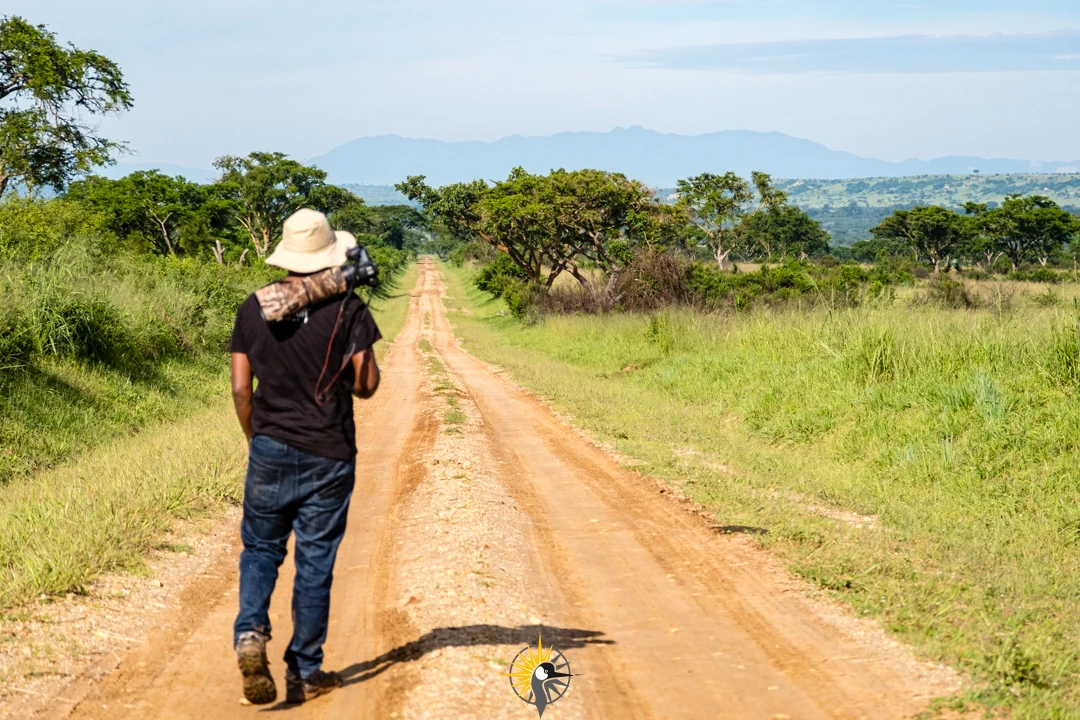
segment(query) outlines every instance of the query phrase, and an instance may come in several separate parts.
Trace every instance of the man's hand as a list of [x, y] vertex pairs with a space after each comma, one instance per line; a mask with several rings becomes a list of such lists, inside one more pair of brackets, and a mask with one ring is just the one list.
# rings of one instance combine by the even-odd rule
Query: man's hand
[[374, 395], [380, 383], [381, 375], [376, 360], [372, 351], [368, 349], [358, 353], [354, 354], [351, 359], [353, 365], [355, 378], [353, 389], [353, 394], [362, 399], [368, 399]]
[[231, 361], [232, 393], [236, 415], [246, 437], [250, 441], [253, 434], [251, 428], [253, 380], [253, 374], [247, 355], [243, 353], [232, 353]]

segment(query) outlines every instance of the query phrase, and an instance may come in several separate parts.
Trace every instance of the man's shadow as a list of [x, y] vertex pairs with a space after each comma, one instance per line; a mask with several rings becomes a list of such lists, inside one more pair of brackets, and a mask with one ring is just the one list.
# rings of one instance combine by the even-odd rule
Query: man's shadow
[[[522, 648], [534, 644], [541, 635], [545, 647], [553, 647], [561, 651], [583, 648], [590, 645], [614, 645], [615, 641], [603, 638], [604, 633], [597, 631], [530, 625], [507, 627], [485, 624], [437, 628], [422, 636], [389, 651], [373, 659], [351, 665], [339, 671], [345, 686], [361, 683], [376, 677], [397, 664], [412, 662], [436, 650], [446, 647], [465, 647], [495, 645], [509, 645]], [[295, 706], [279, 703], [267, 709], [271, 711], [284, 710]]]

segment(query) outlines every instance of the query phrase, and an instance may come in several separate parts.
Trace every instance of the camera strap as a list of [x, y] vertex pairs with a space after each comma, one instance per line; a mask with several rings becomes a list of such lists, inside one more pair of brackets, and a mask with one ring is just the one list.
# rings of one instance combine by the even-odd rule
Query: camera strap
[[[344, 371], [348, 367], [355, 352], [355, 342], [349, 346], [342, 359], [341, 365], [327, 385], [323, 387], [323, 379], [329, 367], [335, 339], [338, 332], [345, 308], [349, 300], [353, 295], [353, 291], [349, 290], [343, 299], [339, 309], [328, 345], [326, 355], [323, 366], [316, 384], [314, 399], [321, 408], [330, 402], [332, 389]], [[364, 313], [370, 312], [370, 306], [365, 304]]]
[[321, 407], [329, 403], [331, 390], [351, 360], [351, 354], [346, 353], [343, 357], [341, 366], [327, 385], [323, 387], [323, 379], [328, 370], [335, 340], [349, 298], [354, 293], [350, 290], [342, 300], [328, 344], [323, 366], [316, 384], [314, 398], [317, 404]]

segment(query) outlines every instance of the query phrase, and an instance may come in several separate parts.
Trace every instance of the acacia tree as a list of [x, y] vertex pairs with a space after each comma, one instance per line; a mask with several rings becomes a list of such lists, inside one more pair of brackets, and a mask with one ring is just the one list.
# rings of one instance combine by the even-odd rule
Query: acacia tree
[[19, 16], [0, 17], [0, 187], [1, 197], [14, 180], [27, 187], [50, 186], [60, 192], [74, 176], [90, 171], [93, 167], [111, 163], [113, 152], [123, 149], [124, 145], [101, 137], [88, 119], [129, 109], [132, 105], [132, 98], [118, 66], [100, 53], [61, 45], [43, 25], [34, 26]]
[[966, 235], [967, 227], [963, 217], [951, 210], [940, 206], [921, 206], [908, 210], [897, 210], [870, 231], [876, 239], [905, 243], [918, 261], [924, 255], [933, 265], [936, 274], [943, 266], [947, 267], [953, 256], [962, 246]]
[[968, 232], [964, 248], [965, 254], [985, 270], [990, 270], [993, 266], [1004, 254], [1002, 248], [1001, 233], [1005, 229], [1000, 222], [1000, 216], [989, 216], [990, 209], [986, 203], [967, 202], [964, 206], [965, 212], [968, 216]]
[[774, 249], [771, 235], [745, 232], [747, 221], [757, 218], [764, 213], [777, 213], [786, 207], [787, 193], [773, 185], [771, 174], [754, 171], [750, 183], [733, 172], [728, 172], [721, 176], [709, 172], [678, 182], [677, 189], [680, 197], [675, 205], [688, 211], [691, 219], [705, 235], [710, 248], [720, 268], [725, 270], [730, 264], [730, 256], [741, 249], [749, 255], [756, 251], [755, 244], [760, 244], [765, 256], [772, 256]]
[[315, 167], [304, 165], [279, 152], [254, 152], [246, 157], [224, 156], [217, 159], [213, 164], [222, 174], [214, 189], [220, 197], [231, 202], [235, 219], [245, 230], [258, 257], [265, 258], [274, 242], [280, 238], [284, 221], [294, 212], [302, 207], [308, 207], [329, 214], [357, 200], [356, 196], [344, 189], [326, 184], [327, 173]]
[[688, 211], [691, 219], [706, 235], [711, 250], [720, 268], [725, 270], [729, 265], [729, 258], [735, 244], [728, 239], [733, 235], [732, 231], [745, 212], [746, 205], [752, 201], [754, 196], [749, 184], [734, 172], [727, 172], [723, 176], [706, 173], [684, 180], [679, 180], [677, 184], [679, 198], [676, 204]]
[[367, 231], [377, 236], [384, 244], [402, 251], [411, 238], [415, 243], [423, 238], [423, 231], [428, 230], [428, 223], [422, 214], [412, 206], [406, 205], [382, 205], [369, 207], [371, 229]]
[[559, 272], [566, 270], [590, 293], [595, 295], [597, 290], [580, 265], [585, 262], [600, 269], [607, 278], [606, 291], [613, 287], [621, 270], [639, 249], [668, 247], [680, 240], [686, 225], [685, 210], [660, 204], [650, 188], [621, 174], [594, 170], [571, 171], [558, 170], [541, 179], [546, 185], [552, 212], [552, 263], [548, 281], [549, 288]]
[[752, 249], [765, 258], [779, 258], [782, 262], [789, 254], [801, 258], [820, 256], [828, 253], [830, 236], [819, 223], [800, 208], [788, 204], [778, 208], [762, 211], [746, 216], [739, 225], [739, 232], [742, 237], [740, 245]]
[[[775, 251], [779, 250], [786, 256], [786, 240], [790, 239], [782, 236], [776, 231], [782, 228], [789, 229], [793, 222], [797, 222], [798, 218], [790, 214], [784, 215], [783, 211], [787, 208], [787, 193], [773, 185], [770, 173], [754, 171], [751, 176], [751, 181], [757, 194], [758, 201], [757, 208], [740, 218], [740, 230], [744, 230], [747, 224], [756, 224], [761, 231], [752, 240], [746, 232], [740, 232], [741, 237], [747, 237], [749, 241], [742, 244], [752, 252], [759, 246], [765, 258], [772, 257]], [[766, 215], [770, 216], [770, 220], [755, 222]]]
[[983, 241], [984, 247], [1008, 258], [1014, 272], [1023, 261], [1036, 260], [1045, 267], [1051, 256], [1073, 240], [1080, 231], [1076, 218], [1046, 196], [1008, 195], [1000, 206], [991, 210], [985, 205], [970, 203], [964, 208], [972, 217], [973, 230]]

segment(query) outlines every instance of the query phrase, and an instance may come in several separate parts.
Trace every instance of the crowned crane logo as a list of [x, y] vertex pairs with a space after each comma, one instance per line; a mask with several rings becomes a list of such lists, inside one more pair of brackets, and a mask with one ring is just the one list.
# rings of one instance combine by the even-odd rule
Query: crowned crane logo
[[561, 652], [552, 647], [543, 647], [542, 636], [538, 636], [537, 647], [528, 646], [520, 651], [510, 664], [510, 672], [505, 674], [510, 680], [511, 687], [517, 696], [527, 704], [535, 706], [541, 719], [547, 707], [564, 697], [569, 689], [572, 675], [569, 662]]

